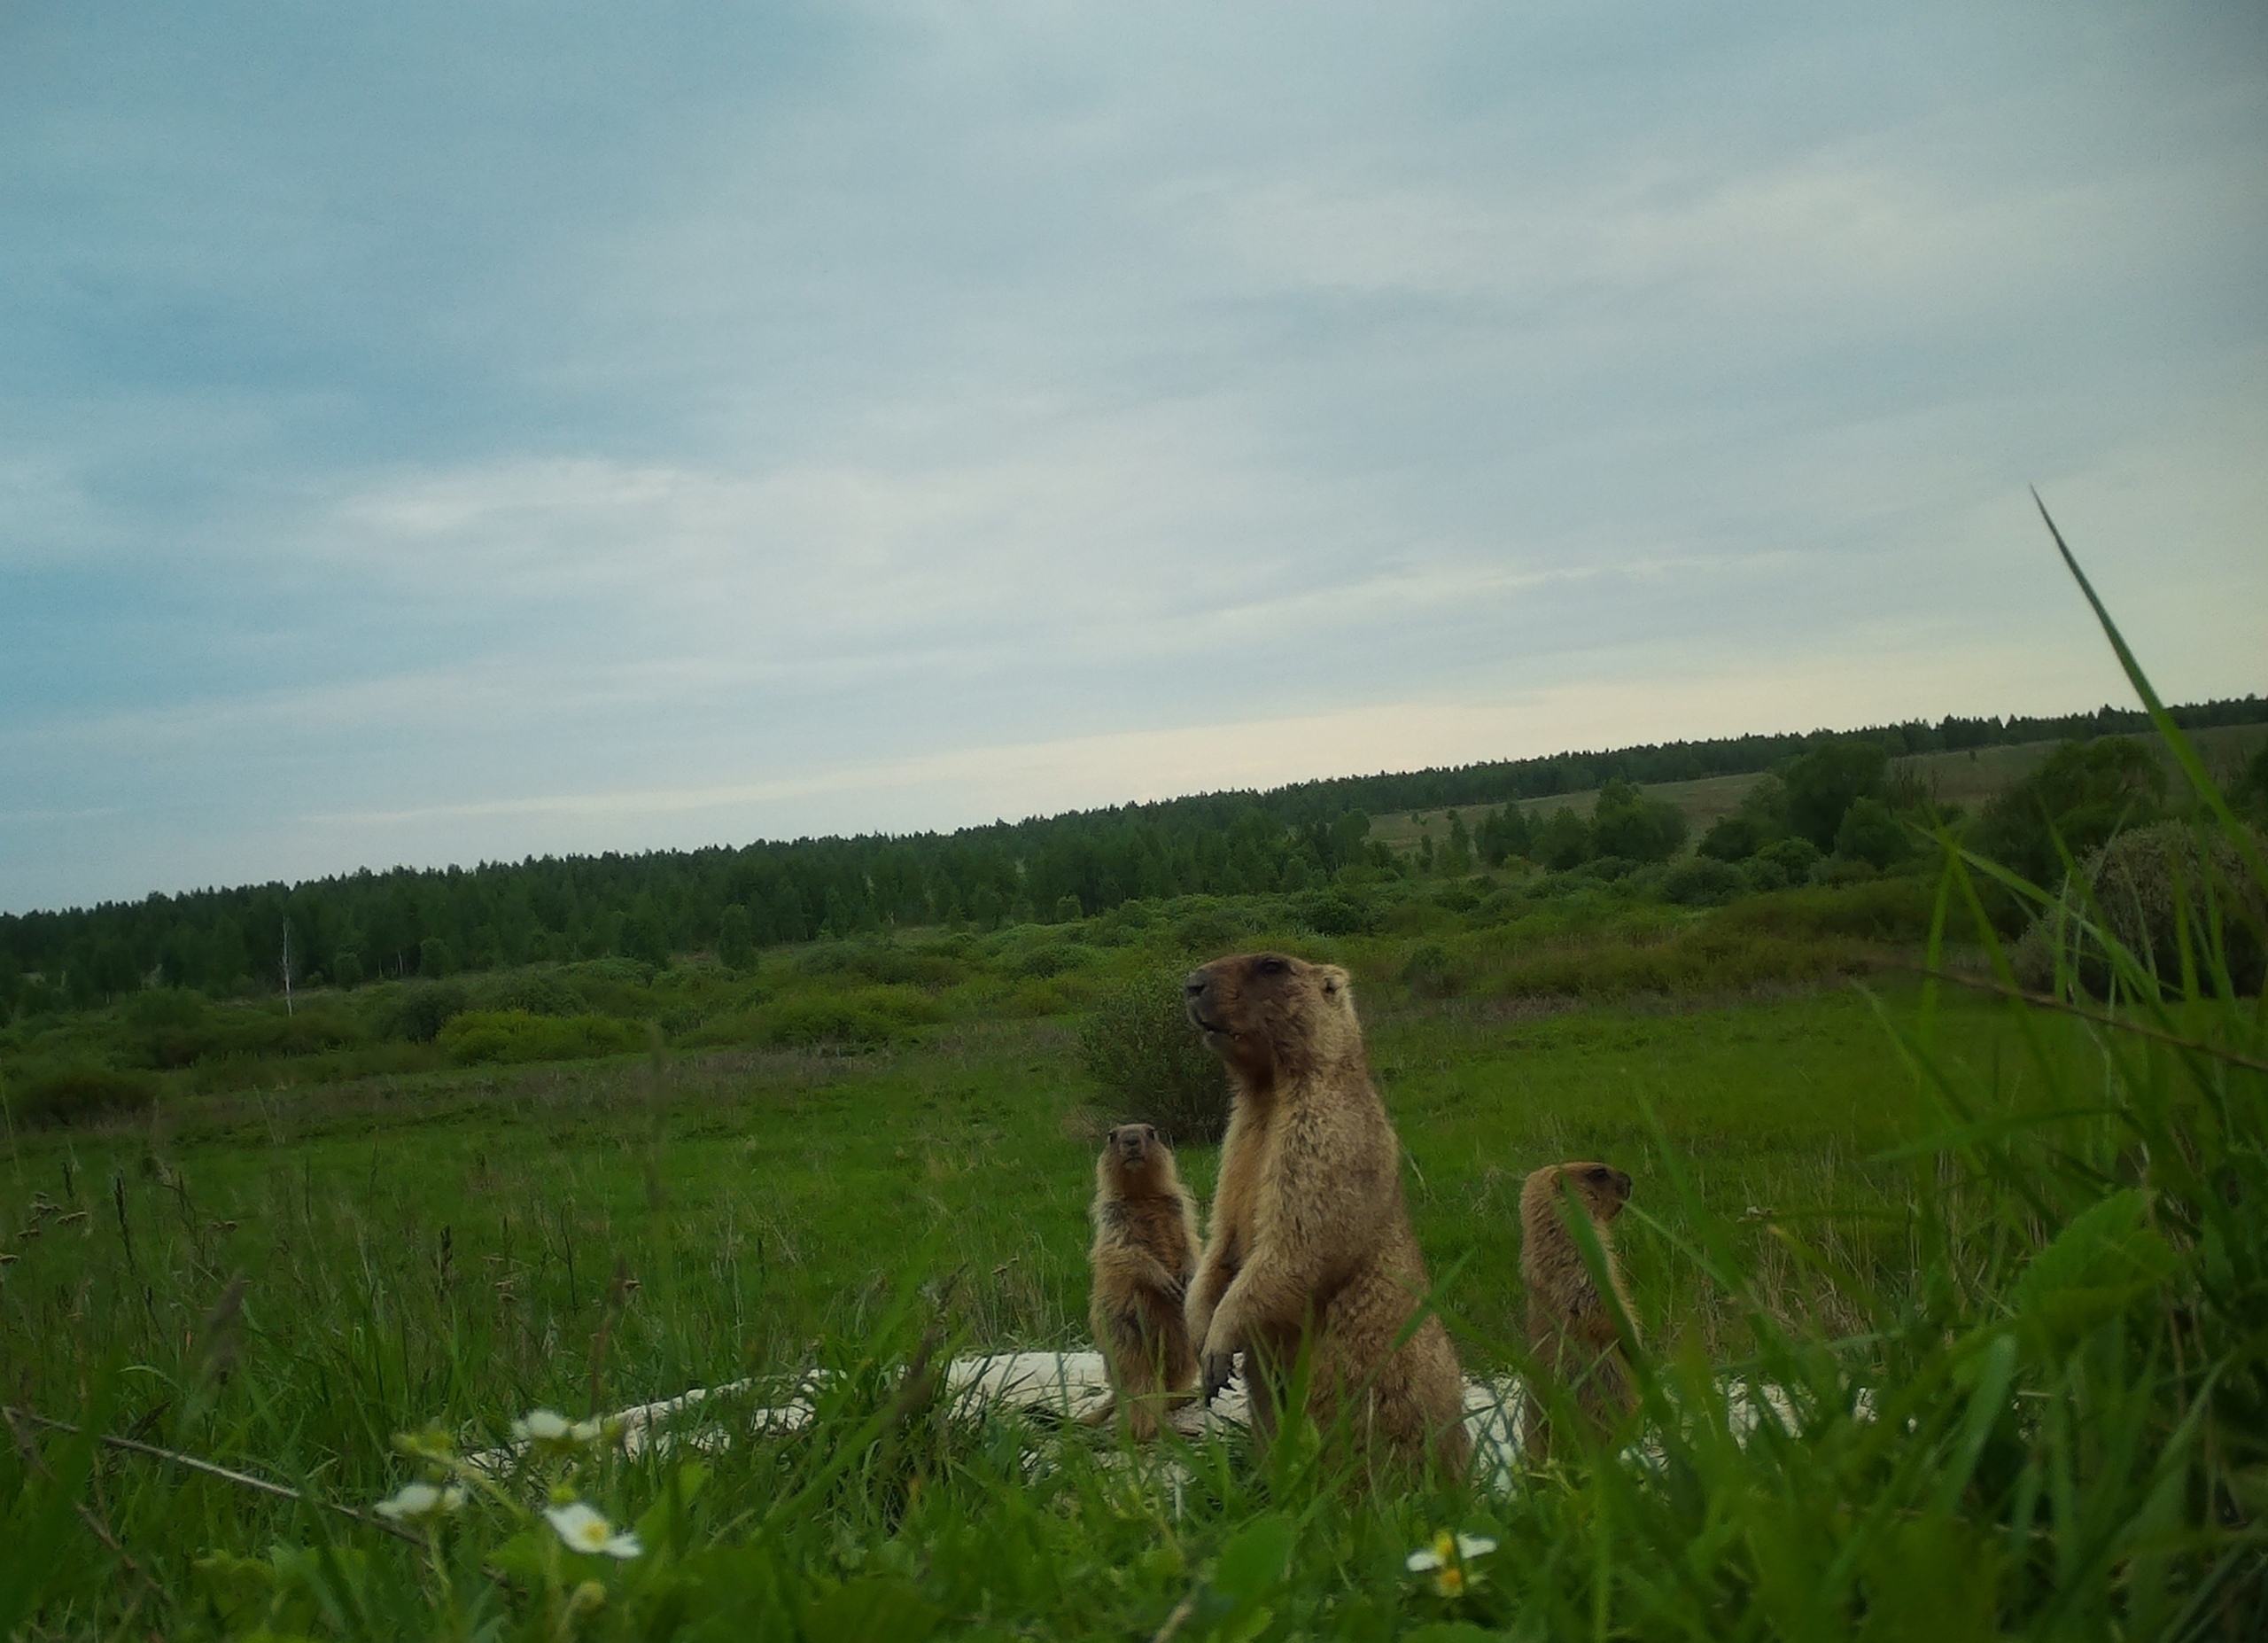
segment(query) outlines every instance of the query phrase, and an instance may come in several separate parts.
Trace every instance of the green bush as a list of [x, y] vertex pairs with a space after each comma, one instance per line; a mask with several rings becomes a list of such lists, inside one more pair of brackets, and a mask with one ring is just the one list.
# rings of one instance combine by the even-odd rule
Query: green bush
[[[2086, 924], [2098, 923], [2138, 963], [2171, 990], [2181, 987], [2184, 925], [2193, 971], [2210, 975], [2210, 926], [2218, 915], [2228, 979], [2238, 996], [2256, 996], [2268, 975], [2261, 931], [2268, 926], [2268, 895], [2247, 879], [2235, 845], [2222, 833], [2204, 835], [2187, 822], [2170, 822], [2118, 835], [2081, 863], [2080, 873], [2093, 892], [2093, 907], [2071, 887], [2039, 918], [2011, 954], [2020, 980], [2042, 992], [2054, 983], [2058, 941], [2081, 986], [2099, 998], [2108, 993], [2112, 966], [2108, 952]], [[2207, 885], [2221, 887], [2210, 907]]]
[[588, 1013], [585, 1000], [552, 973], [534, 972], [489, 977], [470, 986], [468, 1008], [486, 1012], [519, 1011], [536, 1016], [567, 1016]]
[[1927, 939], [1934, 907], [1934, 884], [1909, 877], [1873, 880], [1860, 884], [1836, 887], [1813, 886], [1751, 898], [1736, 903], [1711, 915], [1711, 928], [1730, 932], [1760, 932], [1807, 940], [1844, 938], [1878, 942], [1919, 941]]
[[1741, 893], [1746, 885], [1741, 869], [1722, 860], [1699, 857], [1673, 866], [1662, 882], [1660, 894], [1670, 902], [1689, 906], [1713, 906], [1728, 901]]
[[1635, 785], [1624, 781], [1609, 781], [1600, 790], [1591, 822], [1592, 845], [1602, 856], [1626, 858], [1639, 862], [1666, 861], [1676, 853], [1687, 837], [1688, 824], [1682, 810], [1668, 801], [1647, 798]]
[[1856, 799], [1845, 813], [1835, 837], [1835, 854], [1842, 859], [1862, 861], [1878, 869], [1887, 869], [1910, 859], [1915, 853], [1915, 842], [1911, 832], [1882, 801], [1869, 797]]
[[504, 1064], [595, 1058], [641, 1048], [646, 1038], [639, 1024], [603, 1016], [549, 1016], [517, 1010], [467, 1011], [453, 1016], [439, 1032], [439, 1043], [453, 1062], [460, 1065]]
[[1594, 853], [1589, 822], [1564, 804], [1550, 812], [1532, 830], [1532, 856], [1542, 866], [1557, 871], [1576, 867]]
[[1401, 978], [1415, 998], [1439, 999], [1456, 996], [1464, 992], [1470, 978], [1470, 966], [1441, 942], [1426, 942], [1414, 948], [1402, 967]]
[[1863, 969], [1859, 957], [1844, 944], [1798, 939], [1769, 932], [1705, 927], [1649, 943], [1616, 942], [1526, 952], [1487, 980], [1487, 990], [1504, 997], [1555, 997], [1602, 1000], [1639, 995], [1708, 996], [1742, 992], [1760, 985], [1808, 983]]
[[1079, 1047], [1082, 1064], [1106, 1093], [1109, 1122], [1147, 1121], [1174, 1145], [1217, 1140], [1229, 1117], [1225, 1071], [1187, 1019], [1181, 969], [1161, 967], [1102, 992], [1080, 1030]]
[[1888, 760], [1887, 750], [1881, 743], [1863, 738], [1827, 741], [1806, 752], [1788, 767], [1783, 777], [1788, 828], [1797, 836], [1805, 838], [1823, 853], [1831, 850], [1846, 813], [1861, 798], [1880, 798], [1884, 789]]
[[1380, 923], [1377, 908], [1367, 899], [1356, 897], [1337, 888], [1301, 894], [1293, 900], [1293, 915], [1309, 929], [1328, 938], [1372, 933]]
[[81, 1064], [16, 1074], [6, 1080], [7, 1105], [12, 1122], [27, 1126], [62, 1125], [148, 1108], [159, 1092], [159, 1080], [145, 1072], [119, 1070], [89, 1064]]
[[433, 1042], [449, 1020], [471, 1007], [467, 989], [458, 983], [423, 981], [402, 986], [387, 1012], [386, 1031], [390, 1036], [415, 1042]]
[[836, 991], [799, 993], [775, 1001], [756, 1012], [755, 1024], [758, 1040], [778, 1047], [879, 1047], [905, 1040], [916, 1026], [939, 1019], [942, 1014], [936, 1002], [916, 989], [899, 986], [853, 986]]

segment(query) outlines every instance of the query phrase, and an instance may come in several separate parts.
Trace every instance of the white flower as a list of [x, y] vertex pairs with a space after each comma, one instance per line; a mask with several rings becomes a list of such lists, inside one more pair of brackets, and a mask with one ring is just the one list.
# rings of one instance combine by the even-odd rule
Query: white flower
[[1406, 1569], [1414, 1573], [1433, 1572], [1435, 1589], [1444, 1597], [1462, 1596], [1467, 1583], [1463, 1565], [1495, 1551], [1498, 1543], [1487, 1537], [1462, 1534], [1453, 1536], [1445, 1530], [1437, 1532], [1431, 1546], [1410, 1553], [1406, 1559]]
[[424, 1483], [410, 1483], [401, 1487], [394, 1495], [376, 1504], [375, 1509], [383, 1516], [397, 1522], [415, 1522], [437, 1515], [454, 1514], [464, 1505], [465, 1491], [458, 1486], [441, 1487]]
[[633, 1531], [617, 1532], [605, 1517], [582, 1502], [573, 1502], [548, 1508], [544, 1514], [568, 1548], [586, 1554], [603, 1554], [625, 1561], [641, 1555], [643, 1547]]
[[513, 1423], [512, 1435], [517, 1439], [554, 1444], [567, 1442], [573, 1429], [563, 1416], [548, 1409], [539, 1408]]
[[620, 1421], [596, 1417], [571, 1423], [555, 1411], [539, 1408], [512, 1424], [512, 1436], [517, 1439], [554, 1454], [569, 1454], [587, 1449], [599, 1443], [617, 1441], [623, 1429]]

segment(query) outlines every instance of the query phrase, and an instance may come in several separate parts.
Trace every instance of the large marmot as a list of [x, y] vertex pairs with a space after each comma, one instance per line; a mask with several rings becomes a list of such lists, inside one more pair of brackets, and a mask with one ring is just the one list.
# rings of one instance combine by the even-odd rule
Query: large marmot
[[[1575, 1162], [1542, 1167], [1526, 1177], [1519, 1202], [1523, 1239], [1519, 1266], [1527, 1294], [1526, 1336], [1534, 1364], [1568, 1391], [1595, 1432], [1603, 1432], [1635, 1405], [1635, 1395], [1618, 1326], [1563, 1215], [1563, 1203], [1577, 1204], [1588, 1217], [1605, 1260], [1606, 1272], [1624, 1320], [1635, 1320], [1612, 1250], [1611, 1226], [1631, 1194], [1631, 1178], [1622, 1171], [1597, 1162]], [[1534, 1460], [1549, 1456], [1550, 1432], [1543, 1399], [1531, 1388], [1523, 1415], [1523, 1453]]]
[[1224, 957], [1193, 972], [1186, 982], [1188, 1015], [1230, 1070], [1235, 1089], [1207, 1247], [1187, 1305], [1208, 1398], [1227, 1380], [1233, 1355], [1241, 1352], [1257, 1430], [1269, 1435], [1303, 1344], [1310, 1351], [1309, 1413], [1326, 1435], [1343, 1414], [1354, 1437], [1411, 1466], [1432, 1459], [1459, 1473], [1469, 1458], [1460, 1367], [1441, 1322], [1429, 1314], [1398, 1351], [1395, 1346], [1430, 1284], [1403, 1202], [1399, 1142], [1370, 1075], [1347, 971], [1276, 954]]
[[[1183, 1305], [1200, 1253], [1196, 1204], [1178, 1178], [1173, 1154], [1149, 1124], [1126, 1124], [1111, 1130], [1096, 1164], [1090, 1326], [1108, 1366], [1117, 1407], [1124, 1412], [1135, 1438], [1154, 1437], [1162, 1413], [1192, 1400], [1198, 1372]], [[1108, 1420], [1107, 1405], [1093, 1419]]]

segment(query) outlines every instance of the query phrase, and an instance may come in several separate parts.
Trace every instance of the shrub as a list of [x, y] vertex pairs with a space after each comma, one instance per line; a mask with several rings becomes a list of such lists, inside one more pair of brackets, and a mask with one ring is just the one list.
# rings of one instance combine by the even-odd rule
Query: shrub
[[1730, 931], [1766, 932], [1801, 939], [1845, 938], [1880, 942], [1920, 941], [1927, 938], [1934, 907], [1934, 885], [1919, 878], [1903, 877], [1832, 888], [1814, 886], [1747, 899], [1711, 915], [1711, 928]]
[[1371, 902], [1335, 889], [1302, 894], [1293, 901], [1293, 915], [1308, 928], [1326, 938], [1372, 933], [1379, 923], [1378, 910]]
[[1208, 954], [1221, 954], [1235, 949], [1246, 932], [1242, 925], [1227, 909], [1214, 906], [1201, 906], [1178, 918], [1172, 928], [1176, 944], [1188, 952]]
[[488, 979], [470, 988], [470, 1008], [483, 1011], [520, 1011], [535, 1016], [568, 1016], [587, 1013], [585, 1000], [550, 973], [526, 973]]
[[462, 1065], [511, 1063], [594, 1058], [641, 1048], [646, 1038], [639, 1024], [608, 1016], [587, 1015], [557, 1017], [516, 1009], [495, 1011], [467, 1011], [453, 1016], [440, 1031], [438, 1040], [451, 1060]]
[[1882, 801], [1868, 797], [1855, 799], [1845, 814], [1835, 837], [1835, 854], [1843, 859], [1865, 862], [1876, 868], [1888, 868], [1909, 859], [1915, 853], [1914, 840], [1907, 829]]
[[2239, 996], [2257, 995], [2267, 975], [2260, 931], [2268, 922], [2268, 894], [2248, 879], [2234, 845], [2224, 834], [2202, 835], [2186, 822], [2168, 822], [2119, 835], [2088, 856], [2079, 868], [2094, 897], [2091, 914], [2073, 889], [2040, 916], [2013, 954], [2021, 979], [2038, 989], [2052, 984], [2058, 931], [2082, 985], [2099, 997], [2108, 992], [2110, 967], [2101, 942], [2075, 924], [2076, 915], [2100, 921], [2111, 937], [2171, 989], [2182, 985], [2181, 927], [2185, 923], [2192, 962], [2204, 990], [2210, 992], [2207, 882], [2216, 885], [2229, 981]]
[[1759, 849], [1755, 859], [1771, 862], [1779, 868], [1790, 883], [1802, 883], [1821, 858], [1821, 852], [1806, 838], [1798, 836], [1779, 839]]
[[203, 993], [184, 987], [148, 990], [132, 996], [120, 1012], [132, 1037], [133, 1058], [152, 1068], [171, 1069], [190, 1066], [216, 1047], [210, 1008]]
[[1984, 807], [1974, 847], [2044, 889], [2054, 890], [2064, 877], [2064, 850], [2076, 860], [2103, 846], [2121, 827], [2146, 826], [2160, 815], [2166, 785], [2163, 769], [2148, 747], [2130, 738], [2111, 736], [2090, 743], [2067, 742], [2057, 747], [2039, 770], [1993, 798]]
[[1106, 990], [1096, 1001], [1079, 1034], [1081, 1063], [1108, 1096], [1113, 1121], [1150, 1122], [1174, 1145], [1217, 1140], [1227, 1124], [1228, 1106], [1225, 1071], [1186, 1017], [1180, 969], [1161, 968]]
[[1741, 870], [1727, 862], [1705, 857], [1699, 857], [1671, 867], [1659, 892], [1670, 902], [1689, 906], [1719, 905], [1737, 896], [1746, 885]]
[[1402, 969], [1402, 978], [1414, 997], [1438, 999], [1456, 996], [1464, 991], [1470, 969], [1446, 946], [1439, 942], [1427, 942], [1413, 950]]
[[1674, 855], [1687, 837], [1688, 824], [1682, 812], [1672, 802], [1647, 798], [1635, 785], [1624, 781], [1610, 781], [1601, 789], [1591, 822], [1593, 847], [1603, 856], [1621, 857], [1640, 862], [1666, 861]]
[[867, 986], [826, 993], [800, 993], [778, 1000], [756, 1013], [757, 1033], [761, 1041], [779, 1047], [880, 1047], [905, 1040], [915, 1026], [939, 1018], [938, 1008], [922, 993], [907, 987]]
[[1593, 853], [1590, 824], [1569, 806], [1562, 806], [1550, 812], [1532, 831], [1533, 858], [1542, 866], [1554, 870], [1565, 870], [1579, 865]]
[[1713, 995], [1739, 992], [1757, 985], [1812, 981], [1862, 969], [1859, 957], [1843, 946], [1750, 931], [1729, 931], [1713, 925], [1651, 943], [1612, 942], [1579, 947], [1550, 948], [1526, 954], [1490, 981], [1489, 990], [1507, 997], [1619, 998], [1635, 994]]
[[1753, 857], [1766, 841], [1764, 828], [1755, 817], [1737, 813], [1719, 819], [1705, 835], [1697, 846], [1698, 854], [1727, 863], [1737, 863]]
[[1846, 812], [1860, 798], [1878, 798], [1884, 790], [1888, 754], [1881, 742], [1860, 738], [1825, 742], [1793, 761], [1782, 778], [1784, 785], [1787, 822], [1790, 829], [1824, 853], [1831, 849]]
[[449, 1020], [470, 1008], [469, 993], [462, 985], [449, 982], [420, 982], [405, 986], [392, 1003], [385, 1029], [390, 1036], [415, 1042], [432, 1042]]
[[13, 1121], [30, 1126], [68, 1125], [109, 1115], [147, 1108], [157, 1096], [159, 1080], [146, 1073], [83, 1064], [33, 1072], [9, 1081], [8, 1107]]

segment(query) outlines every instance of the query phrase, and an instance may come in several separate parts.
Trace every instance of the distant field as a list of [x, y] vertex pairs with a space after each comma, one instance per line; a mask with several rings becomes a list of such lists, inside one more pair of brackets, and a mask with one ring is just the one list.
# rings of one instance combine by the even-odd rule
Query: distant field
[[[1925, 755], [1896, 761], [1894, 769], [1912, 772], [1941, 803], [1973, 808], [2038, 769], [2058, 743], [2039, 742]], [[1754, 774], [1646, 785], [1642, 790], [1675, 804], [1686, 814], [1694, 841], [1717, 821], [1732, 813], [1762, 775]], [[1414, 850], [1426, 830], [1443, 837], [1452, 811], [1464, 816], [1470, 829], [1497, 806], [1480, 805], [1373, 816], [1371, 836], [1398, 850]], [[2268, 741], [2268, 723], [2196, 729], [2187, 733], [2214, 773], [2226, 779]], [[1518, 801], [1518, 807], [1533, 816], [1565, 806], [1588, 817], [1596, 803], [1597, 790]], [[2178, 791], [2179, 778], [2171, 756], [2153, 736], [2137, 736], [2158, 754]]]

